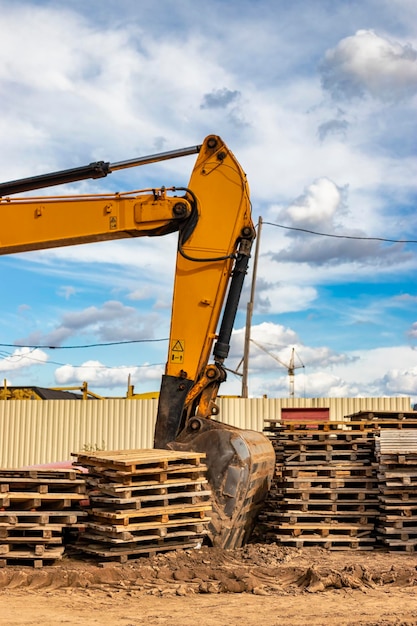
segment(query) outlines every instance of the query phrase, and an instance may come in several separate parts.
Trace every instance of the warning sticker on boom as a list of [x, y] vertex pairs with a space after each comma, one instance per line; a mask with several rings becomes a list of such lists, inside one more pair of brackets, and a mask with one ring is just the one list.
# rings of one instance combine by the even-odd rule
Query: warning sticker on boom
[[185, 344], [184, 340], [176, 339], [172, 341], [171, 348], [170, 361], [173, 363], [182, 363], [184, 358], [184, 351], [185, 349], [184, 344]]

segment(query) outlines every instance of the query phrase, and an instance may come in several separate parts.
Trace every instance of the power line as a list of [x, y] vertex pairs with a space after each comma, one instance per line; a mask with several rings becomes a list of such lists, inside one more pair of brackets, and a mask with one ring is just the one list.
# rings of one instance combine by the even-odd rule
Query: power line
[[138, 343], [142, 343], [161, 342], [168, 341], [168, 338], [161, 338], [157, 339], [151, 339], [129, 340], [113, 342], [109, 342], [86, 344], [64, 346], [38, 345], [18, 344], [14, 344], [0, 343], [0, 347], [19, 348], [44, 349], [56, 350], [71, 349], [82, 349], [96, 347], [104, 347], [109, 346], [131, 344]]
[[270, 222], [264, 221], [263, 224], [265, 224], [284, 229], [289, 230], [307, 233], [319, 236], [346, 239], [387, 242], [392, 243], [417, 243], [417, 240], [401, 240], [378, 237], [352, 236], [354, 235], [341, 235], [329, 233], [324, 233], [307, 229], [300, 228], [296, 227], [292, 227]]
[[[3, 360], [9, 359], [13, 364], [18, 360], [27, 359], [27, 360], [39, 363], [46, 365], [50, 365], [67, 366], [75, 368], [106, 369], [128, 369], [133, 367], [142, 368], [146, 368], [159, 366], [163, 366], [166, 364], [163, 362], [159, 363], [141, 364], [132, 366], [132, 365], [109, 366], [105, 365], [76, 365], [65, 363], [53, 361], [50, 360], [46, 361], [27, 355], [16, 355], [10, 354], [3, 352], [2, 354], [0, 351], [0, 355], [5, 359]], [[34, 351], [32, 350], [29, 354], [30, 354]], [[16, 360], [16, 356], [18, 357]]]

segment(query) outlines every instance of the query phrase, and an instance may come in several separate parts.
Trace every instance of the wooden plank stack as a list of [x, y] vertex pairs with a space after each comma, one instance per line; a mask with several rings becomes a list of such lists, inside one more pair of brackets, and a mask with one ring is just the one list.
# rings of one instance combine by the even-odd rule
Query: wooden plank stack
[[86, 485], [82, 475], [78, 470], [14, 469], [0, 469], [0, 567], [16, 564], [30, 565], [37, 568], [62, 558], [64, 551], [63, 539], [65, 531], [78, 531], [86, 514], [80, 507], [80, 503], [86, 499]]
[[375, 430], [388, 429], [417, 429], [417, 411], [406, 411], [398, 412], [383, 410], [375, 410], [369, 411], [363, 410], [356, 413], [346, 416], [346, 420], [349, 420], [352, 425], [356, 427], [361, 424], [363, 429], [370, 429], [374, 428]]
[[211, 496], [206, 477], [207, 467], [203, 462], [206, 456], [201, 453], [151, 449], [153, 450], [128, 450], [74, 454], [77, 458], [75, 464], [88, 469], [86, 477], [90, 502], [85, 532], [80, 534], [77, 546], [81, 551], [105, 560], [116, 560], [121, 563], [144, 554], [181, 548], [195, 548], [201, 543], [207, 532], [211, 507]]
[[261, 519], [266, 539], [286, 545], [298, 547], [317, 545], [333, 550], [342, 549], [355, 549], [368, 550], [373, 548], [375, 543], [374, 529], [378, 508], [378, 483], [372, 433], [366, 429], [347, 427], [346, 423], [330, 422], [318, 425], [296, 424], [280, 425], [271, 421], [265, 430], [276, 449], [277, 463], [273, 485]]
[[382, 429], [376, 439], [376, 454], [379, 465], [378, 475], [380, 488], [380, 514], [377, 529], [381, 542], [391, 549], [413, 552], [417, 549], [417, 429]]

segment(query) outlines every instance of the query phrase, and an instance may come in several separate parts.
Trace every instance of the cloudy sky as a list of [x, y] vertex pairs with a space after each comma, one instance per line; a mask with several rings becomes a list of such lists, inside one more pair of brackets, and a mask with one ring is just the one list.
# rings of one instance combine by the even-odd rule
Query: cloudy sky
[[[262, 219], [249, 371], [249, 394], [285, 397], [289, 392], [288, 364], [295, 355], [295, 396], [379, 396], [408, 395], [417, 402], [417, 228], [416, 203], [417, 3], [413, 0], [158, 0], [0, 0], [1, 181], [83, 165], [95, 160], [117, 161], [198, 144], [211, 132], [224, 138], [246, 171], [251, 189], [254, 221]], [[137, 392], [157, 390], [166, 358], [176, 238], [171, 237], [93, 244], [0, 257], [2, 283], [0, 341], [0, 373], [10, 385], [76, 386], [87, 380], [92, 391], [105, 395], [125, 395], [129, 374]], [[125, 191], [152, 186], [186, 185], [196, 157], [189, 157], [117, 172], [105, 179], [68, 185], [61, 191], [70, 193]], [[242, 357], [246, 306], [250, 291], [250, 274], [237, 318], [228, 368], [236, 369]], [[231, 373], [221, 393], [240, 394], [242, 378]]]

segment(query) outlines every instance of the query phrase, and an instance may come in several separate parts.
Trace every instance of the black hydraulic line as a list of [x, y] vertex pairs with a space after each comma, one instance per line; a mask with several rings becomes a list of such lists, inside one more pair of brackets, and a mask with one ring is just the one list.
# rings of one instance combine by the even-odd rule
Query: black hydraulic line
[[101, 161], [91, 163], [85, 166], [64, 170], [37, 176], [20, 179], [3, 183], [0, 183], [0, 197], [34, 190], [52, 186], [75, 182], [87, 179], [95, 179], [105, 177], [114, 171], [121, 169], [143, 165], [198, 153], [201, 148], [200, 144], [186, 148], [145, 156], [123, 161], [112, 163]]
[[213, 350], [214, 359], [221, 362], [228, 357], [230, 346], [230, 340], [244, 282], [249, 262], [249, 254], [243, 254], [239, 253], [234, 267], [228, 294], [223, 314], [221, 325], [216, 343]]

